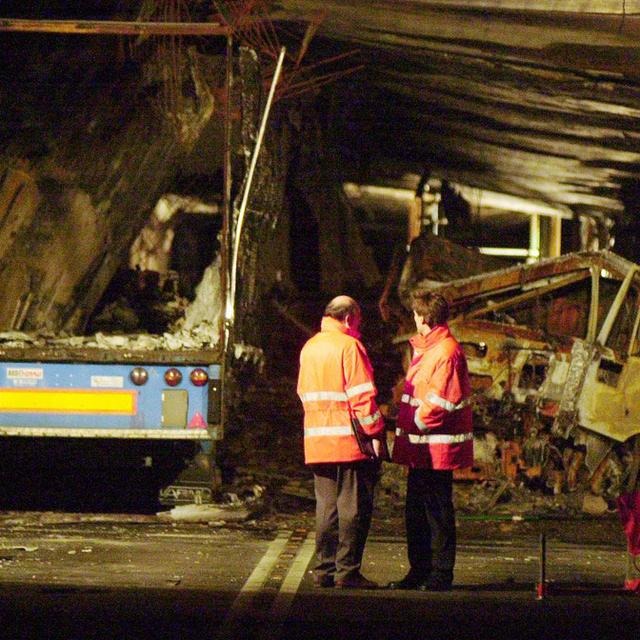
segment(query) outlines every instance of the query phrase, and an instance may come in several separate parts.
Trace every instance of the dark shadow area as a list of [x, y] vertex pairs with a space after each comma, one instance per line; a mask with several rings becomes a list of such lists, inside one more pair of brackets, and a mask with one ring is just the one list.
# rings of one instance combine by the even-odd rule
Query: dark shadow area
[[288, 200], [291, 213], [290, 229], [291, 255], [291, 272], [293, 281], [297, 289], [303, 293], [318, 292], [320, 288], [320, 253], [318, 224], [309, 205], [306, 201], [301, 191], [292, 184], [288, 184]]
[[3, 620], [0, 638], [41, 638], [75, 640], [112, 638], [130, 639], [155, 638], [179, 638], [185, 640], [215, 637], [215, 631], [235, 596], [234, 592], [217, 592], [201, 590], [187, 590], [123, 588], [99, 588], [68, 585], [62, 586], [7, 584], [0, 587], [0, 614]]
[[2, 638], [63, 638], [67, 640], [97, 638], [213, 638], [245, 639], [272, 638], [282, 640], [345, 638], [373, 640], [393, 638], [399, 640], [419, 638], [538, 639], [547, 637], [592, 639], [635, 637], [640, 599], [567, 597], [541, 601], [512, 595], [467, 598], [449, 594], [397, 597], [377, 592], [373, 594], [305, 591], [298, 595], [288, 616], [283, 621], [268, 613], [273, 598], [263, 598], [231, 626], [223, 621], [236, 593], [217, 590], [94, 588], [58, 587], [11, 584], [1, 588]]
[[0, 440], [0, 456], [3, 462], [0, 472], [0, 510], [51, 510], [77, 512], [132, 513], [155, 513], [160, 509], [159, 490], [172, 482], [188, 467], [198, 449], [194, 442], [154, 442], [134, 440], [108, 440], [7, 438]]
[[193, 300], [195, 296], [195, 289], [201, 280], [205, 270], [213, 261], [220, 248], [218, 237], [221, 229], [222, 216], [205, 216], [201, 214], [182, 213], [178, 217], [174, 228], [175, 234], [172, 247], [170, 268], [178, 273], [179, 294]]
[[[629, 591], [624, 591], [620, 585], [596, 583], [560, 583], [554, 582], [547, 584], [547, 596], [558, 595], [629, 595]], [[534, 594], [534, 587], [531, 582], [518, 582], [507, 580], [503, 582], [471, 585], [454, 585], [453, 592], [524, 593]]]

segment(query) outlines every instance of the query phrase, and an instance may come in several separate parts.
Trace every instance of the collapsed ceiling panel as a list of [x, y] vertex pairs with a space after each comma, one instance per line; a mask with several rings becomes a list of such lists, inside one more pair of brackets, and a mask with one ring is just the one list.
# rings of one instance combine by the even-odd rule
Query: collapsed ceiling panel
[[625, 224], [634, 223], [636, 212], [625, 194], [637, 180], [640, 163], [640, 48], [638, 42], [640, 3], [599, 1], [558, 3], [545, 0], [526, 2], [491, 0], [435, 2], [426, 1], [322, 2], [311, 0], [279, 0], [275, 17], [291, 21], [305, 21], [321, 12], [323, 17], [315, 46], [358, 47], [367, 66], [345, 86], [344, 126], [340, 136], [349, 155], [360, 159], [362, 171], [371, 175], [359, 176], [359, 182], [376, 181], [374, 164], [377, 157], [415, 163], [416, 170], [465, 184], [540, 200], [572, 209], [573, 213], [607, 216]]

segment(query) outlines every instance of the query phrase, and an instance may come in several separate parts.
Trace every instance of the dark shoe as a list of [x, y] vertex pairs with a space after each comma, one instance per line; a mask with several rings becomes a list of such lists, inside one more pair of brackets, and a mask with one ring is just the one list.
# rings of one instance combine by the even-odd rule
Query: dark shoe
[[435, 591], [443, 592], [452, 590], [452, 581], [447, 578], [433, 575], [422, 581], [417, 588], [421, 592]]
[[314, 586], [318, 588], [333, 588], [335, 585], [334, 575], [323, 574], [325, 575], [314, 575]]
[[348, 576], [335, 582], [336, 587], [343, 589], [378, 589], [378, 584], [366, 578], [359, 572]]
[[412, 590], [417, 589], [424, 581], [424, 579], [421, 579], [409, 573], [402, 579], [397, 581], [393, 581], [387, 584], [387, 588], [393, 590]]

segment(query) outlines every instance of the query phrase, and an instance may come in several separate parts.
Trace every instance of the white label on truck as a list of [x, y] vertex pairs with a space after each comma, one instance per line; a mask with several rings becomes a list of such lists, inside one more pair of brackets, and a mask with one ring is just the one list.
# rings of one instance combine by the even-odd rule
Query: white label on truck
[[43, 380], [43, 368], [7, 368], [6, 374], [8, 380], [18, 380], [22, 381], [27, 380]]
[[124, 388], [124, 380], [123, 376], [91, 376], [91, 387], [96, 388]]

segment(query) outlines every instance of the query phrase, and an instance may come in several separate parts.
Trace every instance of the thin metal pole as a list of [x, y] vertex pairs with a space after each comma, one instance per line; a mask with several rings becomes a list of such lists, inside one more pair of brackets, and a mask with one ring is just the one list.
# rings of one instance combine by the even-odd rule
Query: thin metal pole
[[[227, 36], [226, 47], [225, 99], [224, 120], [223, 181], [223, 222], [221, 248], [221, 268], [220, 272], [221, 282], [221, 290], [226, 310], [229, 298], [230, 272], [229, 274], [232, 243], [231, 230], [233, 222], [231, 153], [232, 139], [231, 105], [233, 88], [233, 36], [230, 31]], [[230, 365], [230, 355], [227, 348], [230, 343], [230, 328], [223, 314], [221, 314], [219, 331], [223, 352], [221, 367], [221, 378], [222, 382], [221, 395], [220, 422], [223, 432], [226, 426], [228, 414], [227, 395], [228, 372]]]
[[285, 47], [282, 47], [277, 63], [267, 100], [261, 124], [251, 160], [244, 192], [241, 204], [239, 209], [237, 222], [234, 231], [234, 243], [231, 274], [231, 283], [230, 292], [227, 302], [227, 309], [225, 315], [227, 323], [232, 325], [235, 319], [235, 299], [237, 276], [237, 266], [239, 247], [248, 199], [252, 183], [254, 173], [264, 134], [276, 87], [281, 71], [286, 50]]
[[539, 579], [536, 590], [536, 600], [543, 600], [547, 593], [546, 582], [546, 535], [544, 532], [540, 534], [539, 561]]
[[[227, 37], [226, 52], [225, 108], [224, 113], [224, 140], [223, 163], [223, 221], [221, 249], [221, 288], [225, 301], [225, 308], [229, 296], [230, 276], [230, 259], [232, 248], [232, 241], [231, 230], [233, 222], [233, 215], [231, 198], [232, 184], [231, 150], [232, 140], [231, 108], [233, 75], [233, 37], [230, 32]], [[221, 317], [221, 324], [220, 328], [222, 344], [226, 348], [229, 337], [224, 317]]]

